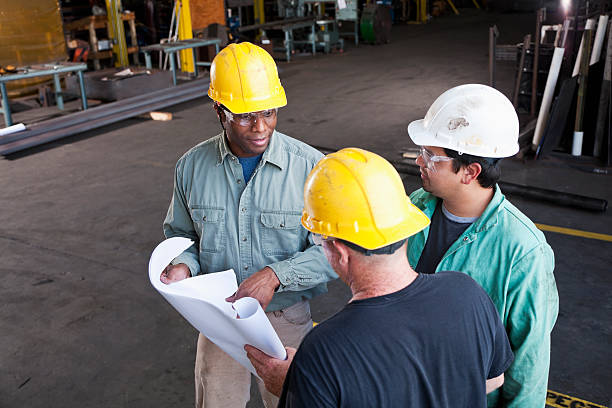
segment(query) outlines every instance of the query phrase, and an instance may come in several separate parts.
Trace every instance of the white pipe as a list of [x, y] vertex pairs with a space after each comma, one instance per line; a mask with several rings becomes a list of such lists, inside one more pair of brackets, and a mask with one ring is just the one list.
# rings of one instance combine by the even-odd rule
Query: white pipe
[[598, 25], [595, 38], [593, 45], [593, 49], [589, 65], [592, 65], [598, 62], [600, 58], [605, 35], [608, 24], [609, 15], [600, 15]]
[[0, 129], [0, 136], [5, 136], [14, 133], [22, 131], [26, 129], [25, 125], [23, 123], [19, 123], [2, 129]]
[[565, 49], [557, 46], [554, 51], [544, 92], [540, 109], [537, 120], [532, 142], [532, 146], [535, 150], [540, 143], [544, 130], [545, 126], [548, 120], [549, 112], [563, 59]]
[[[572, 77], [574, 77], [578, 75], [580, 66], [580, 62], [582, 57], [584, 42], [585, 35], [583, 33], [576, 60], [574, 68], [572, 75]], [[595, 19], [588, 19], [585, 25], [585, 31], [588, 30], [592, 30], [594, 27], [595, 23]]]

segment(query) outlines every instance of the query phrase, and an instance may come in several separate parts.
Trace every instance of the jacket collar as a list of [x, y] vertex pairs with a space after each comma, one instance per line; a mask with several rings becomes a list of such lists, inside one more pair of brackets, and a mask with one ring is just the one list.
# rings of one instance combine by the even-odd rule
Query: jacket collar
[[[286, 167], [285, 157], [282, 153], [282, 144], [281, 135], [274, 129], [270, 142], [261, 159], [262, 163], [268, 162], [276, 166], [282, 170]], [[223, 132], [217, 136], [218, 138], [218, 156], [217, 165], [221, 165], [227, 156], [236, 157], [230, 150], [225, 136], [225, 132]]]

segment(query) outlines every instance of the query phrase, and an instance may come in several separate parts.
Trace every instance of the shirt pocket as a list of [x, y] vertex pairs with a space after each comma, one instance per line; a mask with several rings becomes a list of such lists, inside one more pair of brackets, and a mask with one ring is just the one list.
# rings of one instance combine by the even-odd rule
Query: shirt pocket
[[301, 218], [301, 213], [296, 212], [274, 211], [272, 212], [262, 212], [261, 216], [262, 232], [262, 250], [266, 256], [277, 255], [292, 255], [300, 250], [301, 244], [302, 227], [300, 222]]
[[208, 207], [200, 208], [196, 207], [191, 209], [192, 220], [200, 238], [200, 252], [216, 253], [220, 251], [220, 249], [224, 247], [225, 239], [225, 209], [221, 208], [212, 208]]

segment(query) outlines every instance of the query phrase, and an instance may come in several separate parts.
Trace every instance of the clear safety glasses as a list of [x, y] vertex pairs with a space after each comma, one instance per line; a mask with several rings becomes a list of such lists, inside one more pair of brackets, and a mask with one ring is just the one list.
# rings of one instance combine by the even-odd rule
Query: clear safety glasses
[[334, 241], [334, 238], [328, 237], [326, 237], [320, 234], [313, 233], [312, 236], [314, 244], [318, 246], [322, 246], [322, 243], [325, 241]]
[[277, 109], [270, 109], [262, 111], [239, 114], [232, 113], [226, 109], [224, 109], [227, 119], [239, 125], [244, 127], [253, 125], [257, 120], [262, 120], [269, 124], [273, 122], [276, 117], [277, 113]]
[[450, 157], [434, 155], [432, 152], [421, 146], [420, 149], [420, 155], [422, 158], [424, 163], [428, 170], [436, 172], [435, 163], [440, 162], [451, 161], [454, 159]]

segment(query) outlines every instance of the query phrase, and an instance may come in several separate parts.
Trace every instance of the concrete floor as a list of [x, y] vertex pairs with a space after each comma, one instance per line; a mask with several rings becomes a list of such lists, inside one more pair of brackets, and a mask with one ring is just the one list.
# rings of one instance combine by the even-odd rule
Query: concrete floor
[[[172, 122], [159, 122], [133, 119], [0, 160], [0, 272], [3, 277], [0, 287], [0, 407], [187, 407], [193, 405], [193, 367], [196, 333], [151, 287], [146, 272], [150, 252], [163, 237], [161, 226], [171, 195], [174, 164], [180, 155], [195, 144], [219, 132], [219, 126], [207, 97], [167, 109], [175, 114]], [[337, 148], [353, 145], [371, 150], [398, 161], [402, 151], [412, 146], [405, 130], [409, 121], [422, 117], [433, 100], [447, 88], [463, 83], [487, 81], [487, 56], [488, 26], [496, 22], [501, 32], [500, 44], [517, 42], [533, 28], [532, 14], [504, 15], [465, 12], [461, 17], [446, 17], [423, 26], [395, 26], [391, 45], [350, 47], [342, 54], [297, 58], [289, 64], [279, 63], [290, 105], [280, 111], [279, 130], [314, 145]], [[561, 300], [559, 319], [554, 332], [549, 389], [606, 405], [611, 399], [612, 375], [609, 369], [612, 308], [610, 262], [611, 242], [545, 233], [557, 256], [556, 276]], [[503, 180], [581, 194], [612, 200], [611, 176], [587, 174], [553, 161], [523, 163], [509, 159], [503, 166]], [[591, 213], [511, 197], [512, 201], [537, 223], [611, 234], [612, 224], [610, 213]], [[320, 322], [342, 307], [349, 293], [339, 281], [331, 283], [329, 293], [313, 301], [313, 317]], [[508, 94], [513, 84], [512, 65], [499, 67], [498, 87]], [[419, 187], [418, 179], [408, 176], [404, 179], [408, 192]], [[252, 401], [250, 408], [262, 406]]]

